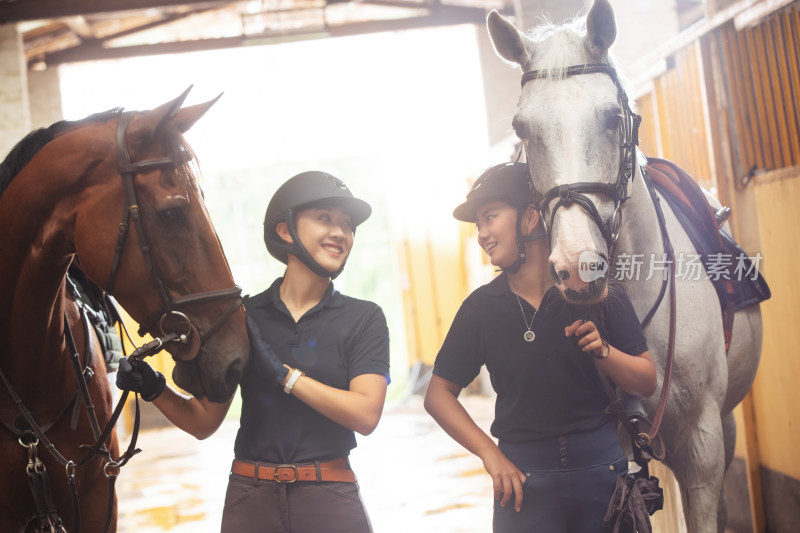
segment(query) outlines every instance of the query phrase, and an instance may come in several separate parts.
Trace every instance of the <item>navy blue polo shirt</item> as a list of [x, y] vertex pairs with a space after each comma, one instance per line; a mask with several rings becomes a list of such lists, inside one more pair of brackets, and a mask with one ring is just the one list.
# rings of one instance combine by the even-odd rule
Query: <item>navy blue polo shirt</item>
[[648, 349], [641, 325], [627, 296], [622, 291], [611, 295], [597, 307], [569, 305], [554, 286], [545, 294], [533, 320], [532, 329], [536, 336], [532, 342], [525, 341], [523, 335], [527, 329], [524, 320], [530, 322], [535, 309], [523, 299], [519, 300], [525, 313], [524, 319], [517, 298], [509, 288], [506, 275], [502, 273], [491, 282], [477, 289], [466, 298], [457, 313], [436, 359], [433, 374], [465, 388], [478, 374], [482, 365], [486, 365], [497, 397], [491, 433], [500, 440], [519, 443], [591, 430], [613, 419], [602, 412], [609, 402], [590, 355], [579, 348], [575, 337], [565, 337], [564, 328], [578, 319], [591, 319], [597, 324], [602, 336], [611, 345], [627, 354], [639, 355]]
[[[385, 317], [380, 307], [374, 303], [349, 297], [335, 291], [332, 282], [320, 303], [308, 311], [296, 323], [280, 297], [279, 288], [283, 278], [279, 278], [265, 291], [247, 300], [245, 305], [248, 315], [254, 319], [264, 338], [281, 361], [304, 372], [310, 377], [331, 387], [347, 390], [352, 379], [360, 375], [369, 373], [382, 374], [389, 380], [389, 336]], [[241, 382], [242, 414], [234, 449], [237, 459], [277, 463], [303, 463], [329, 460], [348, 455], [356, 445], [354, 432], [331, 420], [269, 382], [255, 358], [252, 357]]]

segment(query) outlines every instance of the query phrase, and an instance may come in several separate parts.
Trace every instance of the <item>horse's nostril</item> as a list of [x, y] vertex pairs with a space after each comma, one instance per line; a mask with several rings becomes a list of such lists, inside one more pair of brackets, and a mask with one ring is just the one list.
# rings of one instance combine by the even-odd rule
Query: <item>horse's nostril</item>
[[565, 270], [562, 270], [558, 272], [558, 275], [561, 280], [564, 281], [568, 280], [570, 277], [570, 276], [569, 272]]
[[234, 390], [239, 383], [242, 376], [242, 364], [241, 359], [237, 359], [229, 366], [226, 373], [225, 382], [227, 386], [228, 390]]
[[550, 262], [549, 269], [549, 273], [551, 278], [555, 284], [559, 284], [562, 282], [561, 281], [555, 269], [554, 265]]

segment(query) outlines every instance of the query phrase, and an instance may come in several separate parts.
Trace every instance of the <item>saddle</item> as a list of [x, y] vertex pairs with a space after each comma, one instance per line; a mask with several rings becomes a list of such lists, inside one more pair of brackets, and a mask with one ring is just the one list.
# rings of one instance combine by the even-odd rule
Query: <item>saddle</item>
[[77, 257], [69, 267], [67, 275], [67, 284], [80, 306], [84, 309], [100, 343], [106, 365], [107, 372], [116, 372], [124, 350], [121, 338], [117, 333], [115, 325], [123, 322], [114, 300], [87, 277], [77, 262]]
[[716, 210], [708, 201], [703, 191], [694, 179], [682, 169], [670, 161], [657, 158], [649, 158], [645, 171], [645, 179], [649, 180], [670, 206], [692, 242], [709, 278], [717, 293], [722, 312], [726, 351], [730, 345], [734, 312], [770, 299], [771, 293], [766, 281], [750, 258], [727, 231], [721, 228], [731, 210], [726, 207]]

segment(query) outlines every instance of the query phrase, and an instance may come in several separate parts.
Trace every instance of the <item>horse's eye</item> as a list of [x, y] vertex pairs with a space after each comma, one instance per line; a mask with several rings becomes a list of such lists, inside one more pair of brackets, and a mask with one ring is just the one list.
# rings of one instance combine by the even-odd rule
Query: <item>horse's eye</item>
[[158, 215], [161, 220], [165, 222], [175, 222], [179, 221], [183, 219], [185, 214], [183, 207], [171, 207], [166, 209], [159, 211]]
[[607, 114], [605, 118], [605, 129], [612, 131], [616, 131], [619, 127], [620, 123], [622, 119], [621, 115], [614, 113], [616, 114]]

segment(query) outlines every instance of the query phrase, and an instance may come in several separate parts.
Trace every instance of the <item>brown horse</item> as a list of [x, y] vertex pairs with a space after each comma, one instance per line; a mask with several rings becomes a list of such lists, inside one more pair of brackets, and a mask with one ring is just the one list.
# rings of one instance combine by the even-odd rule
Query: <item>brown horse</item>
[[[63, 121], [30, 134], [14, 147], [0, 167], [0, 369], [5, 382], [0, 387], [0, 504], [0, 532], [18, 532], [49, 528], [34, 524], [37, 513], [34, 491], [29, 490], [28, 464], [37, 455], [48, 475], [53, 506], [67, 528], [79, 520], [83, 531], [103, 531], [108, 495], [114, 488], [106, 481], [107, 462], [118, 457], [116, 436], [106, 439], [109, 458], [96, 455], [84, 463], [88, 453], [81, 445], [91, 445], [112, 415], [112, 400], [102, 358], [89, 355], [101, 353], [92, 333], [87, 344], [79, 308], [67, 289], [64, 276], [75, 255], [89, 278], [115, 298], [146, 332], [161, 340], [176, 361], [174, 382], [196, 396], [223, 403], [234, 393], [249, 353], [240, 294], [210, 220], [190, 161], [194, 156], [182, 136], [217, 100], [180, 109], [188, 91], [175, 100], [148, 112], [108, 111], [74, 122]], [[81, 367], [88, 367], [88, 401], [84, 399], [66, 338], [71, 331]], [[42, 426], [45, 443], [29, 432], [25, 410]], [[112, 503], [111, 529], [116, 530], [116, 504]], [[92, 405], [98, 423], [89, 423]], [[76, 491], [70, 490], [69, 477], [75, 479]]]

